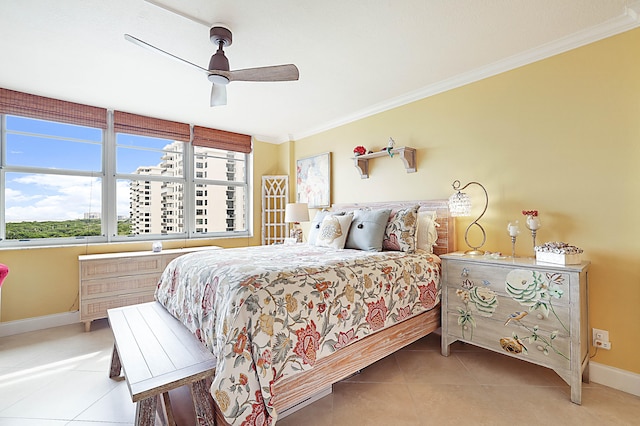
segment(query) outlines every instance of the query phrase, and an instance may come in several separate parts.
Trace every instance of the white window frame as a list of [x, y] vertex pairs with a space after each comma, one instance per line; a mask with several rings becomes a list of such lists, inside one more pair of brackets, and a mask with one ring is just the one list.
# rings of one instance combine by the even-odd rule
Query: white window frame
[[[41, 238], [25, 240], [6, 240], [6, 215], [4, 214], [6, 206], [6, 173], [22, 173], [65, 176], [96, 177], [101, 180], [102, 197], [101, 200], [101, 208], [104, 212], [105, 194], [104, 195], [105, 182], [105, 149], [106, 141], [105, 132], [102, 130], [102, 167], [102, 171], [92, 171], [72, 170], [48, 168], [44, 167], [6, 165], [7, 134], [6, 115], [0, 115], [0, 208], [3, 214], [0, 217], [0, 248], [5, 247], [23, 247], [40, 246], [85, 244], [94, 243], [100, 243], [105, 241], [105, 222], [101, 218], [101, 235], [97, 236], [68, 237], [54, 238]], [[32, 118], [11, 114], [17, 117]], [[98, 142], [87, 141], [87, 143], [96, 143]], [[39, 134], [32, 135], [43, 136]]]
[[[194, 171], [196, 159], [193, 144], [185, 142], [183, 153], [184, 168], [182, 178], [156, 176], [144, 176], [144, 180], [179, 181], [184, 183], [183, 205], [184, 225], [184, 232], [168, 234], [145, 234], [122, 236], [118, 235], [116, 188], [116, 180], [127, 179], [140, 180], [142, 175], [116, 173], [116, 136], [113, 125], [113, 111], [109, 110], [107, 118], [107, 129], [103, 131], [102, 148], [102, 172], [92, 172], [59, 170], [46, 168], [6, 165], [6, 128], [5, 115], [0, 115], [0, 209], [5, 212], [6, 173], [12, 172], [95, 177], [100, 178], [102, 186], [101, 211], [102, 235], [96, 236], [53, 238], [41, 238], [30, 240], [6, 240], [6, 231], [5, 214], [0, 215], [0, 248], [10, 248], [44, 246], [62, 246], [107, 243], [137, 242], [165, 240], [249, 237], [253, 236], [253, 153], [235, 155], [244, 155], [245, 166], [244, 183], [216, 181], [203, 178], [196, 179]], [[245, 192], [246, 225], [244, 230], [238, 231], [210, 232], [204, 233], [196, 232], [195, 215], [195, 183], [200, 183], [230, 186], [242, 186]], [[209, 209], [215, 206], [200, 206]]]

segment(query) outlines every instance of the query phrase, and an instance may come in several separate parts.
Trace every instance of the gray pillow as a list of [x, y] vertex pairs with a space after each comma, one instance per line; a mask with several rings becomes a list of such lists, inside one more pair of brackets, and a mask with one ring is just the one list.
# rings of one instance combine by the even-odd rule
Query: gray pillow
[[382, 243], [386, 227], [391, 211], [390, 209], [383, 209], [379, 210], [355, 210], [354, 216], [346, 243], [344, 248], [356, 249], [368, 251], [382, 251]]
[[346, 212], [333, 212], [324, 210], [322, 211], [318, 211], [315, 216], [311, 223], [307, 240], [309, 245], [316, 245], [317, 239], [318, 234], [323, 220], [325, 216], [333, 214], [334, 215], [344, 215]]

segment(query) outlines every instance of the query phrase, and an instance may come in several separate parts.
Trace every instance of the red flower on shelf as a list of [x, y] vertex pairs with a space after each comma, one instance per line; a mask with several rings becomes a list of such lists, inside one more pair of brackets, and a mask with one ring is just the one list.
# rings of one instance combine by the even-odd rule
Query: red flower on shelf
[[524, 210], [523, 209], [522, 214], [526, 216], [530, 216], [537, 217], [538, 215], [538, 211], [536, 210]]
[[364, 155], [366, 152], [366, 148], [363, 146], [356, 146], [353, 151], [355, 155]]

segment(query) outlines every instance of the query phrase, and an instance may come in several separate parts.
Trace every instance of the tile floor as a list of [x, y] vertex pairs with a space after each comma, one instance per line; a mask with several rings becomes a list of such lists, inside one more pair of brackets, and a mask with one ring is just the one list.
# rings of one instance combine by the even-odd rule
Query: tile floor
[[[565, 425], [640, 425], [640, 398], [597, 384], [583, 384], [583, 405], [579, 406], [569, 402], [570, 389], [553, 371], [457, 342], [452, 348], [452, 355], [446, 358], [439, 354], [439, 335], [431, 335], [365, 369], [361, 373], [335, 385], [332, 394], [279, 421], [277, 426], [349, 425], [532, 425], [561, 423]], [[133, 424], [135, 410], [124, 381], [115, 381], [107, 378], [113, 341], [106, 319], [94, 322], [91, 333], [85, 333], [83, 324], [78, 324], [0, 338], [0, 426], [108, 426]]]

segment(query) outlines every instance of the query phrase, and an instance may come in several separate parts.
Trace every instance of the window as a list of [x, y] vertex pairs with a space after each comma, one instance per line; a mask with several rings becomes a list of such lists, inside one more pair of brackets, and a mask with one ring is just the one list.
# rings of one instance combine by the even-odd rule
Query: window
[[194, 148], [196, 157], [204, 159], [205, 167], [212, 172], [205, 176], [201, 176], [196, 172], [195, 181], [199, 189], [195, 198], [195, 205], [199, 207], [209, 205], [219, 207], [214, 209], [198, 209], [196, 215], [205, 219], [209, 225], [206, 229], [213, 232], [236, 232], [247, 228], [247, 217], [246, 212], [248, 188], [246, 177], [246, 156], [240, 153], [197, 146]]
[[[118, 227], [118, 235], [128, 235], [133, 236], [143, 233], [162, 235], [185, 233], [183, 203], [185, 182], [183, 168], [184, 142], [152, 137], [117, 133], [116, 138], [116, 184], [117, 216], [130, 221], [132, 227]], [[146, 224], [143, 230], [137, 225], [142, 214], [150, 217], [151, 224]]]
[[249, 177], [247, 165], [252, 144], [249, 136], [76, 104], [0, 89], [0, 210], [0, 245], [38, 245], [86, 242], [107, 242], [133, 239], [186, 238], [239, 235], [248, 235]]
[[3, 138], [5, 155], [2, 166], [2, 178], [4, 193], [4, 240], [11, 241], [50, 238], [80, 238], [103, 235], [101, 215], [103, 131], [100, 129], [36, 119], [6, 115], [3, 119]]

